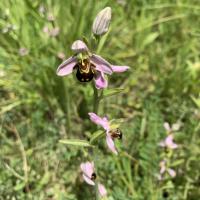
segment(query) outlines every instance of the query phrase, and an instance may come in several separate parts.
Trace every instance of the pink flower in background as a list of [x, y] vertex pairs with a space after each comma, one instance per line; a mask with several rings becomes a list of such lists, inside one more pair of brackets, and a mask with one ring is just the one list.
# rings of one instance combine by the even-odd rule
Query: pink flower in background
[[105, 78], [105, 74], [109, 74], [110, 75], [114, 72], [120, 73], [125, 71], [129, 69], [129, 67], [127, 66], [115, 66], [111, 64], [104, 59], [100, 56], [95, 54], [91, 54], [87, 46], [83, 41], [79, 40], [76, 40], [72, 45], [71, 49], [74, 51], [75, 55], [69, 58], [59, 65], [58, 69], [57, 70], [57, 75], [62, 76], [68, 75], [72, 73], [74, 69], [75, 71], [76, 69], [76, 75], [77, 79], [81, 82], [88, 82], [92, 80], [94, 78], [96, 88], [99, 89], [106, 88], [108, 85], [107, 79]]
[[22, 47], [22, 48], [19, 49], [19, 54], [20, 56], [24, 56], [28, 55], [29, 51], [27, 48]]
[[38, 11], [39, 9], [39, 13], [43, 15], [44, 14], [46, 10], [45, 6], [41, 4], [41, 6], [40, 4]]
[[105, 186], [99, 183], [98, 185], [98, 189], [100, 197], [103, 198], [107, 196], [107, 192]]
[[55, 19], [54, 15], [51, 13], [49, 13], [47, 17], [47, 20], [50, 21], [54, 21]]
[[170, 149], [174, 149], [178, 148], [178, 145], [177, 144], [173, 142], [173, 135], [171, 132], [171, 134], [167, 136], [165, 140], [162, 141], [158, 144], [162, 147], [166, 147]]
[[66, 59], [65, 58], [65, 54], [63, 52], [59, 52], [57, 55], [58, 58], [62, 60]]
[[106, 142], [108, 146], [108, 147], [111, 151], [117, 155], [118, 153], [115, 147], [114, 140], [116, 138], [121, 139], [122, 137], [122, 135], [119, 129], [111, 129], [109, 122], [107, 118], [107, 117], [100, 118], [102, 117], [100, 117], [94, 113], [88, 113], [90, 117], [90, 120], [96, 124], [102, 126], [106, 132]]
[[82, 174], [84, 180], [86, 180], [84, 181], [90, 185], [95, 185], [95, 184], [94, 180], [96, 179], [96, 175], [94, 171], [94, 163], [92, 162], [84, 162], [86, 163], [81, 163], [80, 167], [82, 172], [83, 172], [83, 176]]
[[162, 175], [166, 172], [168, 172], [169, 175], [174, 178], [176, 176], [176, 172], [172, 169], [167, 167], [166, 164], [167, 164], [166, 160], [162, 160], [160, 163], [160, 175]]
[[44, 26], [43, 28], [43, 32], [47, 34], [47, 35], [51, 37], [55, 37], [59, 34], [60, 30], [59, 27], [56, 27], [51, 29], [47, 26]]

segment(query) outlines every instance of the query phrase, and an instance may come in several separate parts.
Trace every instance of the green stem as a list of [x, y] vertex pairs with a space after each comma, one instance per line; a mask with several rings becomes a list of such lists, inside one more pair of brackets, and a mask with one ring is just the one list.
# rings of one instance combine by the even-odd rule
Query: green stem
[[[98, 114], [99, 102], [100, 98], [99, 100], [98, 90], [96, 88], [94, 82], [93, 84], [94, 97], [93, 100], [93, 112], [97, 114]], [[95, 164], [95, 172], [97, 175], [97, 166], [98, 168], [97, 163], [97, 159], [98, 161], [97, 156], [98, 154], [95, 153], [97, 152], [92, 152], [93, 160]], [[98, 190], [98, 186], [96, 182], [95, 187], [95, 192], [96, 196], [95, 194], [95, 199], [98, 200], [99, 198]], [[93, 150], [95, 151], [97, 149]]]
[[71, 122], [70, 118], [71, 120], [70, 111], [70, 98], [69, 94], [71, 93], [69, 93], [68, 84], [67, 86], [66, 98], [66, 102], [67, 114], [66, 112], [67, 116], [67, 125], [68, 129], [67, 129], [69, 134], [71, 134]]
[[98, 90], [96, 88], [94, 83], [93, 85], [94, 96], [93, 103], [93, 112], [97, 114], [98, 114], [99, 102]]

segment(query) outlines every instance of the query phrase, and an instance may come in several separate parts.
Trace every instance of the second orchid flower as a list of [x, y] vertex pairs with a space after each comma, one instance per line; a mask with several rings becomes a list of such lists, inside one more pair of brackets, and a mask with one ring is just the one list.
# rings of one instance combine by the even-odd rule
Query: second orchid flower
[[96, 124], [102, 126], [106, 132], [106, 142], [108, 146], [108, 147], [111, 151], [117, 155], [118, 153], [115, 146], [114, 141], [115, 138], [120, 139], [122, 138], [122, 134], [120, 130], [118, 128], [116, 129], [112, 129], [112, 127], [111, 127], [107, 117], [103, 117], [103, 118], [100, 117], [94, 113], [88, 113], [90, 117], [90, 120]]

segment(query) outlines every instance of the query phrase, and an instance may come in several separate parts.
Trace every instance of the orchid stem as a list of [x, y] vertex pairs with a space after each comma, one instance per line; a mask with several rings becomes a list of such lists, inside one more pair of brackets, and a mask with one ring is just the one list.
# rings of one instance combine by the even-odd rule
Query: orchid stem
[[[98, 91], [96, 87], [95, 88], [95, 84], [93, 84], [94, 97], [93, 102], [93, 112], [97, 114], [98, 114], [99, 102], [100, 100], [98, 95]], [[97, 160], [98, 160], [96, 156], [99, 155], [95, 153], [97, 152], [94, 153], [93, 151], [92, 156], [95, 158], [93, 159], [96, 167], [95, 168], [96, 174], [97, 172], [97, 166], [98, 168], [97, 164]], [[95, 192], [96, 196], [95, 194], [95, 199], [98, 200], [99, 198], [98, 190], [98, 186], [96, 182], [95, 187]]]
[[97, 114], [98, 114], [99, 104], [99, 100], [98, 91], [93, 83], [94, 98], [93, 101], [93, 112]]

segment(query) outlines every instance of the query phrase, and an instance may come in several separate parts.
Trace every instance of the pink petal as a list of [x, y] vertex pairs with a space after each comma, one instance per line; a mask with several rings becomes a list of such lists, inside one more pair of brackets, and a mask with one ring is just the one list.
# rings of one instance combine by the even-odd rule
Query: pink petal
[[166, 146], [165, 141], [161, 141], [159, 144], [159, 146], [164, 147]]
[[169, 132], [171, 131], [171, 128], [168, 122], [165, 122], [163, 125], [166, 131]]
[[176, 176], [176, 172], [172, 169], [170, 168], [167, 170], [169, 174], [171, 177], [175, 177]]
[[98, 190], [101, 198], [106, 197], [107, 196], [107, 192], [104, 185], [103, 185], [99, 183], [98, 186]]
[[166, 171], [166, 167], [165, 166], [161, 166], [160, 170], [160, 174], [162, 174]]
[[95, 80], [95, 85], [97, 89], [102, 89], [107, 87], [108, 85], [108, 83], [104, 76], [105, 75], [101, 72], [100, 72], [96, 75]]
[[59, 66], [57, 70], [57, 75], [60, 76], [68, 75], [68, 74], [72, 73], [73, 69], [77, 62], [75, 57], [71, 57], [66, 60], [60, 65]]
[[85, 163], [86, 175], [88, 175], [90, 178], [91, 176], [94, 172], [94, 163], [92, 162], [87, 162]]
[[102, 118], [97, 115], [94, 113], [88, 113], [90, 117], [90, 120], [96, 124], [102, 126], [105, 130], [109, 130], [110, 126], [109, 128], [109, 123], [107, 118], [106, 117]]
[[165, 140], [165, 143], [168, 147], [169, 146], [173, 143], [173, 135], [171, 134], [167, 136]]
[[95, 184], [96, 183], [89, 178], [83, 174], [84, 175], [82, 175], [84, 180], [86, 180], [84, 181], [90, 185], [93, 185], [94, 187]]
[[128, 70], [130, 68], [127, 66], [118, 66], [112, 65], [111, 67], [113, 71], [113, 72], [120, 73]]
[[86, 51], [88, 51], [88, 47], [87, 46], [84, 42], [80, 40], [77, 40], [72, 44], [71, 48], [74, 52], [78, 53]]
[[165, 140], [166, 146], [169, 148], [174, 149], [178, 147], [178, 145], [177, 144], [173, 142], [173, 136], [171, 133]]
[[160, 165], [160, 174], [163, 174], [166, 170], [166, 161], [164, 160], [162, 160], [159, 165]]
[[111, 151], [117, 155], [118, 153], [115, 147], [115, 145], [113, 139], [109, 136], [111, 135], [107, 135], [106, 137], [106, 141], [108, 146]]
[[87, 162], [85, 163], [81, 163], [80, 167], [82, 171], [86, 176], [91, 177], [92, 173], [94, 173], [94, 163], [92, 162]]
[[107, 74], [112, 74], [113, 70], [112, 72], [111, 64], [101, 57], [101, 56], [93, 54], [90, 58], [91, 62], [96, 66], [96, 70]]
[[177, 147], [179, 146], [175, 143], [171, 144], [170, 148], [173, 149], [179, 148]]

